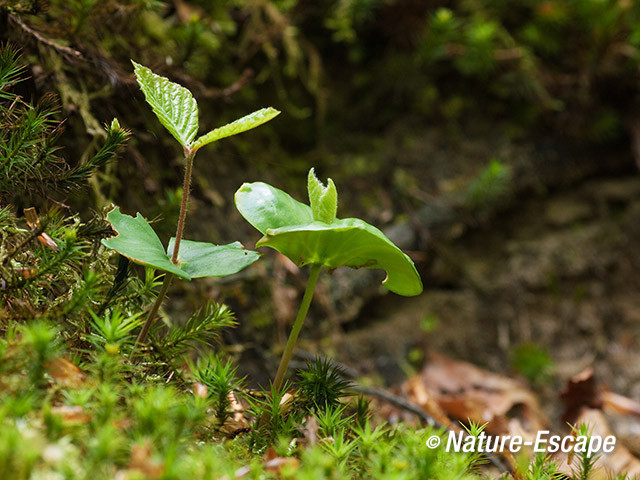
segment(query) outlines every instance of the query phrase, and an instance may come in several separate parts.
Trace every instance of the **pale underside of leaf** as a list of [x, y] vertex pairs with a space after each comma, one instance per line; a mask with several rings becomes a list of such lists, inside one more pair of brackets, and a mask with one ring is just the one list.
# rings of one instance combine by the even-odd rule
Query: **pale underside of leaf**
[[[247, 250], [238, 242], [225, 245], [216, 245], [211, 243], [191, 241], [182, 239], [178, 255], [178, 266], [192, 278], [211, 277], [220, 277], [235, 274], [257, 261], [260, 256], [258, 252]], [[175, 239], [171, 237], [167, 251], [170, 257], [173, 253]]]
[[197, 134], [198, 126], [198, 106], [190, 91], [186, 88], [154, 73], [150, 69], [132, 61], [136, 77], [139, 85], [145, 95], [146, 100], [150, 105], [163, 126], [185, 147], [189, 146]]
[[288, 193], [262, 182], [244, 183], [235, 194], [235, 202], [239, 211], [248, 222], [264, 235], [269, 228], [277, 228], [292, 225], [306, 224], [313, 222], [313, 215], [310, 207], [294, 199]]
[[409, 296], [416, 295], [422, 292], [422, 282], [413, 262], [378, 229], [359, 219], [336, 219], [330, 223], [315, 221], [310, 207], [294, 199], [285, 192], [262, 182], [243, 184], [235, 195], [236, 206], [245, 219], [265, 236], [255, 246], [269, 246], [279, 251], [300, 266], [308, 264], [319, 264], [331, 269], [343, 266], [358, 268], [375, 268], [387, 270], [387, 279], [383, 282], [388, 289], [399, 294]]
[[217, 128], [198, 138], [191, 147], [196, 150], [203, 146], [221, 139], [238, 134], [257, 127], [271, 120], [281, 112], [270, 107], [261, 109], [221, 127]]
[[323, 222], [315, 222], [304, 225], [296, 225], [267, 230], [265, 235], [255, 246], [268, 246], [279, 251], [300, 266], [308, 264], [320, 264], [330, 269], [346, 266], [357, 268], [384, 269], [387, 273], [387, 278], [382, 282], [388, 289], [400, 295], [411, 296], [421, 294], [423, 287], [420, 277], [411, 259], [396, 246], [378, 229], [359, 219], [349, 218], [335, 221], [329, 225]]
[[161, 242], [151, 227], [140, 213], [135, 217], [120, 213], [119, 208], [115, 208], [106, 217], [118, 235], [109, 239], [103, 239], [102, 244], [108, 248], [112, 249], [136, 263], [172, 273], [189, 281], [190, 276], [172, 263]]

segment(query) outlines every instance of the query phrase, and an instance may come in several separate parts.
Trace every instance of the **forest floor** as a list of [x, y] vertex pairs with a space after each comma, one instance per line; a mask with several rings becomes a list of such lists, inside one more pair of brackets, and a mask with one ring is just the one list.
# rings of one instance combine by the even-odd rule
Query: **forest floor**
[[[490, 384], [495, 381], [502, 385], [490, 372], [521, 380], [506, 387], [513, 390], [526, 389], [533, 393], [519, 400], [514, 397], [506, 417], [523, 415], [517, 408], [518, 402], [539, 404], [546, 424], [562, 430], [569, 404], [561, 398], [572, 378], [593, 370], [596, 388], [634, 399], [640, 398], [640, 354], [637, 347], [640, 336], [640, 253], [637, 247], [640, 237], [640, 179], [634, 175], [591, 179], [542, 197], [523, 199], [514, 209], [449, 244], [435, 246], [437, 258], [430, 273], [439, 279], [441, 285], [429, 288], [419, 297], [404, 299], [388, 295], [368, 303], [360, 316], [344, 334], [336, 334], [331, 347], [339, 360], [357, 369], [361, 374], [381, 378], [388, 385], [404, 393], [418, 380], [446, 395], [465, 397], [464, 389], [491, 390]], [[526, 383], [514, 365], [514, 355], [522, 345], [532, 345], [547, 353], [552, 364], [537, 366], [549, 370], [537, 381]], [[637, 440], [640, 422], [637, 414], [629, 416], [608, 415], [607, 422], [614, 433], [632, 452], [639, 453]], [[438, 376], [450, 368], [442, 357], [454, 360], [463, 360], [487, 370], [486, 374], [462, 368], [458, 381], [443, 380]], [[587, 405], [592, 401], [590, 392], [578, 392], [578, 404]], [[473, 416], [473, 407], [466, 406], [456, 414]], [[457, 408], [445, 405], [448, 414], [455, 413]], [[529, 358], [535, 370], [536, 360]], [[513, 395], [505, 390], [501, 396]]]
[[[368, 372], [379, 372], [389, 384], [397, 383], [403, 376], [402, 365], [411, 349], [418, 348], [466, 360], [498, 372], [509, 373], [510, 356], [516, 344], [533, 342], [547, 349], [555, 365], [553, 378], [545, 389], [552, 393], [569, 377], [589, 366], [615, 390], [635, 398], [640, 398], [640, 354], [635, 347], [640, 336], [640, 253], [636, 247], [640, 238], [640, 177], [619, 177], [591, 180], [572, 189], [560, 191], [546, 197], [524, 200], [516, 209], [445, 247], [456, 255], [440, 256], [433, 269], [446, 287], [429, 288], [419, 297], [405, 299], [387, 296], [371, 302], [346, 334], [337, 336], [336, 349], [347, 363], [360, 365]], [[433, 328], [424, 333], [419, 327], [426, 317], [434, 317]]]
[[[607, 414], [607, 426], [636, 455], [640, 454], [636, 440], [640, 429], [640, 396], [640, 283], [640, 180], [627, 153], [600, 158], [597, 150], [582, 158], [580, 151], [508, 141], [505, 136], [477, 134], [458, 143], [455, 138], [436, 140], [440, 132], [430, 131], [422, 139], [401, 144], [393, 133], [382, 158], [383, 170], [353, 181], [342, 200], [351, 214], [362, 214], [356, 198], [373, 197], [380, 200], [366, 211], [373, 224], [387, 224], [386, 232], [416, 259], [426, 285], [423, 295], [411, 298], [380, 294], [379, 276], [366, 271], [338, 270], [320, 286], [299, 350], [321, 354], [352, 368], [360, 384], [382, 385], [417, 404], [415, 381], [444, 394], [438, 399], [448, 401], [446, 388], [478, 391], [487, 388], [489, 401], [505, 400], [509, 411], [499, 414], [507, 419], [522, 416], [522, 407], [537, 410], [538, 425], [562, 431], [569, 406], [560, 396], [580, 373], [597, 386], [578, 393], [580, 405], [601, 404], [597, 392], [610, 391], [632, 401], [633, 416]], [[273, 311], [245, 311], [237, 302], [238, 285], [209, 286], [209, 294], [226, 293], [242, 324], [228, 341], [242, 345], [241, 371], [257, 385], [269, 381], [265, 355], [252, 331], [242, 331], [260, 315], [277, 319], [267, 330], [282, 342], [304, 284], [302, 272], [276, 255], [269, 272], [257, 272], [249, 280], [256, 287], [268, 273], [276, 276], [275, 286], [260, 293], [270, 297]], [[492, 158], [498, 158], [514, 172], [512, 191], [498, 208], [485, 215], [460, 214], [459, 202], [470, 179]], [[401, 228], [394, 233], [399, 183], [405, 187], [403, 194], [420, 200], [426, 207], [402, 207], [414, 228], [414, 237]], [[639, 460], [625, 458], [626, 466], [617, 471], [640, 471]], [[472, 417], [473, 407], [456, 411], [458, 419]], [[447, 386], [441, 382], [442, 373], [460, 376]], [[391, 419], [401, 414], [383, 407], [379, 410]], [[524, 379], [523, 369], [533, 370], [534, 381]], [[444, 404], [444, 414], [453, 419], [457, 416]], [[516, 358], [520, 350], [526, 353], [518, 366]]]

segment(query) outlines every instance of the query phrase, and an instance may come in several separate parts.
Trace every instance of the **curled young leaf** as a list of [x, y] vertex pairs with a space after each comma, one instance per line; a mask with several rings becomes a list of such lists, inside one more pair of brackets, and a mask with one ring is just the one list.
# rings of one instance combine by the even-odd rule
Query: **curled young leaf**
[[337, 211], [337, 201], [338, 199], [337, 190], [333, 181], [329, 178], [325, 187], [315, 175], [314, 168], [311, 168], [308, 174], [308, 194], [314, 220], [330, 224], [335, 220]]

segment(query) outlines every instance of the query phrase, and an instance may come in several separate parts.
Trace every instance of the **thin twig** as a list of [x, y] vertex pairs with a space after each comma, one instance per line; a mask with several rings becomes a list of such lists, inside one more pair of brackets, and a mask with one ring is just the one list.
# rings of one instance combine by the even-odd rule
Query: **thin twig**
[[230, 97], [242, 89], [251, 79], [254, 75], [254, 71], [248, 68], [243, 71], [241, 75], [237, 80], [227, 87], [223, 89], [207, 89], [205, 93], [206, 97], [214, 99], [221, 98], [226, 98]]
[[446, 427], [426, 413], [421, 407], [401, 397], [381, 388], [372, 387], [368, 387], [356, 384], [352, 384], [351, 389], [355, 391], [376, 397], [392, 405], [407, 411], [419, 417], [421, 421], [434, 428], [442, 428]]
[[64, 55], [83, 60], [85, 59], [82, 53], [72, 48], [60, 45], [49, 39], [27, 25], [16, 15], [9, 15], [9, 20], [18, 26], [22, 31], [36, 39], [38, 41], [52, 48], [58, 52]]

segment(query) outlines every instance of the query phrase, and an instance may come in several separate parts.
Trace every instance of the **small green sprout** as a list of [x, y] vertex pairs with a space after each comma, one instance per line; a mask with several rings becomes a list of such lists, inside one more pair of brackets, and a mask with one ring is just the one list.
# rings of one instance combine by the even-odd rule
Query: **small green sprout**
[[243, 184], [235, 195], [236, 206], [245, 219], [264, 235], [257, 243], [257, 247], [268, 246], [277, 250], [299, 266], [312, 265], [306, 289], [274, 381], [276, 391], [280, 388], [311, 301], [321, 268], [332, 270], [342, 266], [357, 268], [384, 269], [388, 276], [382, 283], [390, 290], [403, 296], [412, 296], [420, 294], [423, 288], [420, 277], [411, 259], [389, 240], [380, 230], [357, 218], [337, 219], [337, 194], [335, 184], [329, 179], [326, 187], [318, 180], [312, 167], [308, 176], [308, 189], [310, 206], [297, 201], [283, 191], [261, 182]]
[[154, 73], [148, 68], [132, 61], [138, 83], [147, 101], [162, 124], [183, 147], [186, 163], [180, 212], [175, 237], [170, 240], [167, 250], [146, 220], [138, 213], [135, 218], [121, 213], [117, 207], [106, 216], [118, 235], [101, 243], [137, 263], [166, 272], [164, 283], [139, 335], [136, 343], [143, 342], [156, 316], [174, 276], [187, 280], [203, 277], [216, 277], [234, 274], [255, 262], [260, 256], [255, 252], [245, 250], [239, 242], [223, 245], [182, 240], [186, 218], [194, 157], [199, 148], [215, 141], [250, 130], [271, 120], [281, 112], [271, 108], [264, 108], [205, 134], [195, 140], [199, 126], [197, 102], [188, 89]]

